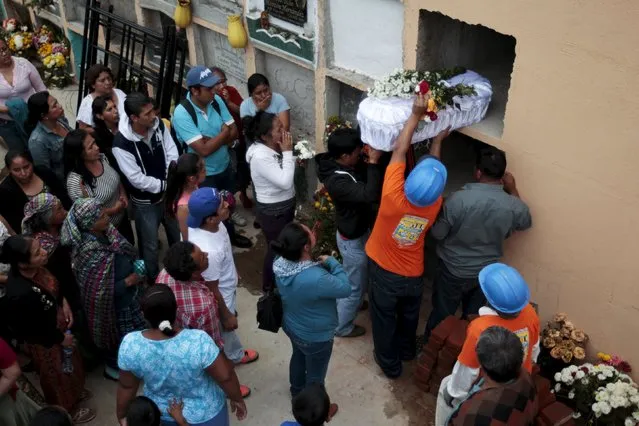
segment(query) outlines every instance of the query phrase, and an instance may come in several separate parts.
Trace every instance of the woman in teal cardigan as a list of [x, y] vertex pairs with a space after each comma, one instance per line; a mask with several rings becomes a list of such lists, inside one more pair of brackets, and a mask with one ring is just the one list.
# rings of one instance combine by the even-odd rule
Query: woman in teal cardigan
[[[351, 290], [349, 280], [340, 263], [333, 257], [321, 256], [319, 261], [313, 261], [311, 253], [316, 241], [315, 237], [309, 228], [293, 221], [284, 228], [277, 239], [271, 243], [271, 247], [278, 257], [273, 265], [277, 286], [283, 302], [283, 329], [291, 340], [293, 351], [290, 363], [290, 389], [293, 397], [300, 393], [305, 387], [313, 383], [324, 383], [333, 346], [334, 332], [338, 322], [336, 300], [350, 296]], [[331, 404], [330, 417], [337, 411], [337, 404]]]

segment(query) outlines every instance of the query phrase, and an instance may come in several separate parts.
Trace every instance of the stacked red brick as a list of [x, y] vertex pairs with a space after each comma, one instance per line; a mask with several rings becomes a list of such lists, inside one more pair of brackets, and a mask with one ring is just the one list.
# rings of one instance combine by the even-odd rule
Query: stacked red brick
[[[433, 330], [428, 342], [419, 358], [414, 375], [414, 379], [417, 386], [424, 391], [437, 396], [442, 379], [451, 374], [452, 370], [462, 348], [465, 339], [468, 322], [455, 317], [449, 316]], [[552, 385], [550, 381], [540, 375], [536, 364], [532, 374], [538, 391], [539, 413], [536, 422], [536, 426], [546, 426], [575, 425], [571, 417], [572, 411], [569, 407], [557, 401], [551, 390]]]
[[463, 345], [465, 339], [468, 322], [452, 316], [449, 316], [436, 327], [432, 332], [428, 342], [425, 346], [418, 362], [414, 377], [418, 387], [426, 392], [430, 392], [436, 396], [442, 379], [451, 374], [452, 370]]

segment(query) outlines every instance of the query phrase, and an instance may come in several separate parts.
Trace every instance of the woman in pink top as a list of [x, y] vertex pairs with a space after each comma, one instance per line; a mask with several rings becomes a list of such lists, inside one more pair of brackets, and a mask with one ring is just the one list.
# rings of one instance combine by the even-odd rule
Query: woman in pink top
[[187, 224], [188, 210], [188, 202], [191, 195], [205, 179], [206, 175], [204, 162], [200, 156], [194, 153], [185, 153], [180, 156], [177, 162], [173, 162], [169, 167], [167, 182], [167, 187], [165, 197], [166, 207], [169, 217], [177, 218], [183, 242], [188, 240], [188, 228]]
[[2, 137], [10, 150], [25, 150], [28, 138], [17, 126], [13, 118], [9, 113], [9, 109], [5, 104], [10, 98], [20, 98], [26, 103], [30, 96], [37, 92], [46, 91], [47, 89], [35, 67], [27, 59], [18, 57], [13, 57], [5, 41], [0, 39], [0, 137]]

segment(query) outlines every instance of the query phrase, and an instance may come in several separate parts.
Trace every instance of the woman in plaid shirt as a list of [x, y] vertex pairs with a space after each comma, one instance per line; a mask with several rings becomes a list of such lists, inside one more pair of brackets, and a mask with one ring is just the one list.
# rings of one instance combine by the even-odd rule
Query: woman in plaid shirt
[[[204, 331], [211, 336], [221, 351], [224, 347], [217, 304], [214, 292], [208, 287], [201, 275], [208, 267], [208, 256], [196, 244], [186, 241], [176, 243], [170, 247], [164, 260], [165, 268], [161, 271], [156, 280], [156, 284], [164, 284], [170, 287], [176, 298], [178, 308], [177, 312], [176, 325], [186, 329], [198, 329]], [[240, 385], [243, 397], [247, 397], [250, 393], [250, 388], [244, 385]]]

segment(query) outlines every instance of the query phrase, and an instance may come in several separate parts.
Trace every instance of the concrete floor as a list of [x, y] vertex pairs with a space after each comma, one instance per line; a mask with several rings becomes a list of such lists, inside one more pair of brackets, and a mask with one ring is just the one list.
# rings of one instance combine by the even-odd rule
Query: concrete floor
[[[365, 336], [354, 339], [336, 339], [327, 377], [327, 390], [333, 402], [339, 404], [340, 410], [331, 425], [400, 425], [412, 426], [433, 424], [435, 399], [413, 385], [412, 372], [415, 362], [405, 363], [403, 376], [396, 380], [389, 380], [383, 375], [373, 359], [373, 347], [368, 312], [361, 312], [357, 322], [370, 330]], [[238, 293], [239, 333], [245, 346], [260, 351], [260, 359], [253, 364], [236, 368], [241, 383], [249, 385], [254, 392], [247, 400], [248, 416], [245, 421], [239, 422], [233, 418], [232, 425], [276, 426], [287, 420], [292, 420], [288, 378], [288, 363], [291, 352], [290, 342], [283, 332], [276, 334], [258, 330], [255, 318], [256, 304], [260, 294], [262, 261], [265, 247], [263, 237], [251, 226], [252, 220], [251, 212], [242, 212], [249, 220], [249, 226], [238, 229], [256, 242], [254, 249], [236, 252], [236, 264], [241, 277]], [[115, 415], [116, 383], [103, 379], [101, 368], [89, 374], [86, 385], [95, 395], [88, 405], [98, 411], [98, 417], [87, 426], [111, 426], [117, 424]], [[67, 118], [73, 124], [77, 98], [77, 88], [50, 91], [64, 106]], [[430, 310], [430, 285], [426, 287], [419, 332], [423, 329], [426, 316]]]

